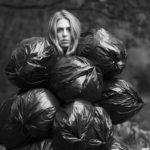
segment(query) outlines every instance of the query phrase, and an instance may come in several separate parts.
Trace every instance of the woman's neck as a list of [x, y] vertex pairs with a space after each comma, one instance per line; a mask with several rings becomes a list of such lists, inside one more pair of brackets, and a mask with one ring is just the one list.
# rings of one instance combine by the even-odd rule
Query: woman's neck
[[69, 48], [65, 47], [63, 49], [62, 47], [64, 54], [66, 54], [68, 49]]

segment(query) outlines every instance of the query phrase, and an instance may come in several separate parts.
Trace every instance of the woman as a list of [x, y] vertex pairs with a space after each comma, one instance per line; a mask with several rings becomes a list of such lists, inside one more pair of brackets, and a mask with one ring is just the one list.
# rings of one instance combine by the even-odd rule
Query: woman
[[60, 55], [70, 55], [74, 53], [76, 48], [78, 44], [78, 40], [80, 36], [81, 30], [81, 26], [79, 21], [74, 15], [69, 12], [65, 10], [61, 10], [61, 11], [56, 12], [51, 18], [49, 22], [48, 33], [48, 38], [49, 42], [51, 42], [57, 47], [57, 51], [58, 51]]
[[11, 55], [11, 57], [6, 67], [5, 68], [5, 73], [9, 80], [14, 84], [21, 88], [25, 89], [25, 88], [29, 89], [32, 88], [43, 87], [43, 84], [47, 83], [47, 79], [49, 75], [49, 69], [56, 60], [57, 57], [60, 57], [66, 55], [72, 55], [75, 51], [78, 44], [78, 40], [80, 36], [81, 29], [79, 20], [72, 14], [65, 10], [61, 10], [61, 11], [56, 12], [51, 18], [49, 22], [48, 31], [48, 38], [42, 37], [34, 37], [26, 39], [25, 39], [19, 43], [13, 51]]

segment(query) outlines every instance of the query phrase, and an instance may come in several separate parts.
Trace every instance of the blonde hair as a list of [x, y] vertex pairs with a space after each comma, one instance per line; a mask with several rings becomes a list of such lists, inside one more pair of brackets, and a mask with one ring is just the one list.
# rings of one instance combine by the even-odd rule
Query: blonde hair
[[79, 21], [74, 15], [69, 12], [65, 10], [61, 10], [61, 11], [56, 12], [51, 18], [49, 21], [48, 30], [48, 40], [52, 42], [56, 46], [58, 51], [60, 55], [64, 55], [63, 49], [60, 46], [58, 42], [57, 35], [57, 29], [56, 25], [59, 19], [65, 18], [66, 19], [70, 22], [71, 30], [71, 44], [67, 50], [66, 55], [70, 55], [74, 53], [78, 44], [78, 42], [81, 32], [81, 26]]

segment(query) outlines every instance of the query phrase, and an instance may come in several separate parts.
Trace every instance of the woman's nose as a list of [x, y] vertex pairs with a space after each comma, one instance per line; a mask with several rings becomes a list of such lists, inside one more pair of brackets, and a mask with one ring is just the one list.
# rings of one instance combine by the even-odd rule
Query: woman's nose
[[63, 36], [67, 36], [67, 30], [64, 30], [63, 32]]

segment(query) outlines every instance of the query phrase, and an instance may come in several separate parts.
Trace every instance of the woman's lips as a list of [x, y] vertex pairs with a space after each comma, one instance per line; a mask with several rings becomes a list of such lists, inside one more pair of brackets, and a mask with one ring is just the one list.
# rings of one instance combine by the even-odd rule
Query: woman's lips
[[69, 40], [62, 40], [62, 42], [69, 42]]

